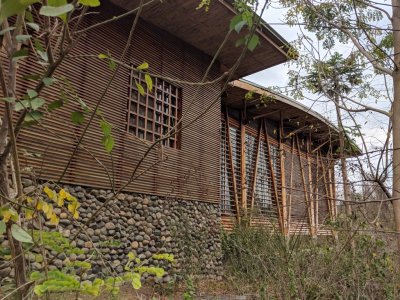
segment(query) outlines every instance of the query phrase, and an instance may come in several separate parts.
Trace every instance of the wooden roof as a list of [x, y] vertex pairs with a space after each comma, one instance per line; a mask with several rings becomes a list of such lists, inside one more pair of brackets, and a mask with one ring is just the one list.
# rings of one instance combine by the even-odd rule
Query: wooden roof
[[[292, 128], [297, 133], [303, 132], [306, 133], [312, 132], [312, 140], [318, 141], [322, 143], [330, 140], [333, 143], [334, 147], [338, 147], [338, 128], [321, 115], [302, 104], [289, 98], [271, 91], [263, 87], [244, 80], [237, 80], [232, 82], [226, 92], [226, 96], [222, 99], [223, 103], [229, 107], [237, 109], [243, 109], [245, 105], [247, 118], [256, 119], [264, 117], [279, 122], [282, 115], [284, 128]], [[245, 96], [248, 91], [255, 92], [252, 100], [245, 100]], [[263, 100], [259, 97], [261, 96], [267, 99]]]
[[[232, 0], [217, 0], [211, 1], [211, 6], [208, 12], [203, 9], [196, 9], [200, 0], [164, 0], [162, 1], [155, 1], [145, 6], [140, 16], [148, 22], [176, 36], [186, 42], [194, 46], [210, 56], [214, 56], [224, 39], [229, 29], [230, 20], [237, 14], [232, 6]], [[277, 33], [264, 22], [257, 31], [260, 38], [260, 44], [253, 52], [247, 51], [246, 57], [242, 61], [235, 74], [237, 78], [243, 77], [248, 75], [287, 61], [288, 43]], [[218, 58], [221, 63], [228, 68], [233, 66], [242, 52], [242, 47], [236, 47], [235, 43], [242, 35], [232, 32], [221, 52]], [[111, 0], [111, 2], [126, 10], [130, 10], [138, 7], [140, 0]]]

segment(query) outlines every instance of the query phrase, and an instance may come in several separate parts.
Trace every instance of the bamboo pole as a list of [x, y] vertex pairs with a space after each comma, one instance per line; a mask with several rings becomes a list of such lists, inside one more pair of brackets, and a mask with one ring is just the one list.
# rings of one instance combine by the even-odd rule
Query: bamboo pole
[[289, 234], [289, 230], [287, 210], [287, 201], [286, 196], [287, 198], [286, 189], [286, 185], [285, 164], [285, 159], [283, 146], [283, 142], [282, 140], [284, 132], [283, 131], [283, 122], [282, 115], [280, 112], [279, 134], [279, 150], [281, 177], [281, 197], [282, 201], [283, 231], [284, 236], [287, 237]]
[[292, 139], [291, 148], [291, 157], [290, 176], [290, 191], [289, 195], [288, 212], [288, 232], [290, 233], [291, 216], [291, 212], [292, 206], [291, 207], [292, 201], [292, 197], [293, 179], [293, 174], [294, 156], [294, 146], [295, 140], [292, 136], [291, 138]]
[[268, 160], [269, 164], [270, 171], [272, 184], [273, 186], [274, 194], [277, 206], [279, 222], [281, 229], [283, 233], [283, 225], [282, 214], [279, 200], [274, 171], [272, 158], [271, 155], [269, 139], [266, 122], [264, 122], [264, 127], [265, 139], [267, 147]]
[[311, 137], [309, 133], [307, 140], [306, 138], [306, 156], [308, 167], [308, 176], [309, 196], [309, 201], [311, 216], [310, 215], [311, 223], [311, 234], [314, 238], [317, 234], [315, 216], [315, 201], [313, 193], [313, 188], [312, 165], [311, 160], [309, 155], [311, 148]]
[[240, 133], [241, 141], [241, 149], [240, 153], [241, 157], [240, 159], [241, 165], [241, 195], [243, 214], [246, 219], [247, 217], [247, 194], [246, 173], [246, 127], [244, 123], [244, 119], [242, 116], [240, 124], [241, 134]]
[[229, 113], [228, 108], [226, 108], [226, 133], [229, 152], [229, 159], [230, 167], [232, 174], [232, 183], [233, 187], [234, 197], [236, 212], [236, 217], [239, 224], [241, 222], [241, 218], [239, 202], [237, 190], [235, 167], [233, 161], [233, 154], [232, 145], [230, 137], [230, 132]]
[[253, 213], [255, 198], [255, 193], [257, 181], [258, 170], [259, 154], [260, 150], [261, 138], [262, 128], [264, 121], [265, 120], [261, 119], [259, 128], [258, 132], [258, 136], [256, 152], [256, 156], [254, 170], [253, 177], [253, 181], [251, 193], [251, 201], [249, 219], [249, 225], [251, 225], [252, 211]]
[[311, 215], [309, 201], [308, 193], [306, 185], [306, 179], [305, 177], [303, 164], [301, 158], [301, 153], [298, 136], [296, 134], [296, 139], [297, 147], [299, 155], [298, 157], [299, 157], [300, 168], [302, 179], [303, 185], [303, 189], [305, 200], [307, 210], [309, 225], [310, 234], [313, 235], [312, 226]]

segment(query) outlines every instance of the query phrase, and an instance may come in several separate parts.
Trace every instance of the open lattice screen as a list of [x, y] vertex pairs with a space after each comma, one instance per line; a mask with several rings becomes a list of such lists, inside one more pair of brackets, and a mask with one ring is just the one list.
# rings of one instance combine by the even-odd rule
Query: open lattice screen
[[[132, 70], [130, 78], [130, 83], [127, 127], [128, 131], [142, 139], [152, 142], [158, 139], [175, 129], [175, 126], [181, 115], [181, 89], [166, 81], [158, 78], [154, 78], [154, 86], [153, 91], [147, 91], [143, 96], [140, 92], [137, 86], [139, 83], [142, 87], [146, 87], [143, 74], [139, 74]], [[163, 140], [163, 145], [173, 148], [180, 148], [180, 134], [176, 134], [167, 139]]]
[[[230, 127], [229, 131], [232, 150], [232, 156], [235, 176], [232, 176], [232, 171], [230, 166], [229, 145], [227, 134], [226, 122], [222, 119], [221, 134], [221, 208], [223, 214], [235, 214], [235, 200], [234, 195], [233, 180], [236, 179], [237, 196], [240, 204], [241, 196], [241, 180], [240, 163], [241, 147], [240, 130], [235, 127]], [[253, 213], [268, 216], [277, 217], [276, 199], [274, 192], [269, 162], [267, 143], [263, 137], [260, 144], [255, 188]], [[257, 137], [246, 132], [245, 147], [247, 199], [252, 199], [252, 190], [254, 178], [254, 174], [257, 152]], [[275, 184], [278, 192], [280, 185], [279, 175], [280, 173], [279, 152], [277, 147], [270, 145], [270, 151], [272, 162], [272, 166], [275, 176]], [[250, 201], [248, 201], [248, 209], [250, 209]]]

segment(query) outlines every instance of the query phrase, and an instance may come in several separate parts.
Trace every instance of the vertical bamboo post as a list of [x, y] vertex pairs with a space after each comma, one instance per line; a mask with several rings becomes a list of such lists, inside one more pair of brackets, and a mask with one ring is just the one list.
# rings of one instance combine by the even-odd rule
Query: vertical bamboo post
[[230, 132], [229, 113], [228, 108], [226, 108], [226, 133], [229, 152], [229, 163], [232, 174], [232, 181], [234, 197], [236, 212], [236, 217], [239, 224], [240, 224], [241, 220], [240, 208], [239, 203], [237, 190], [236, 177], [235, 168], [233, 160], [233, 152], [232, 145], [230, 137]]
[[249, 220], [249, 225], [251, 225], [252, 211], [253, 213], [255, 198], [255, 193], [257, 181], [258, 171], [258, 166], [260, 149], [262, 128], [264, 120], [262, 119], [261, 119], [258, 132], [257, 146], [256, 149], [256, 156], [254, 168], [253, 179], [252, 187], [250, 197], [251, 197], [250, 201], [251, 201], [250, 207]]
[[308, 176], [309, 196], [309, 201], [311, 216], [310, 215], [311, 223], [311, 234], [313, 238], [317, 235], [317, 231], [315, 219], [315, 198], [313, 192], [313, 175], [312, 177], [313, 172], [312, 168], [312, 164], [309, 153], [311, 152], [311, 136], [309, 132], [308, 138], [306, 140], [306, 156], [308, 167]]
[[320, 182], [319, 173], [319, 168], [320, 170], [319, 162], [319, 158], [318, 153], [317, 151], [316, 158], [316, 179], [314, 191], [315, 191], [315, 225], [318, 233], [319, 225], [319, 180]]
[[288, 217], [287, 210], [287, 202], [286, 185], [285, 164], [285, 159], [283, 145], [283, 123], [282, 114], [280, 111], [279, 135], [279, 150], [281, 177], [281, 184], [282, 214], [283, 218], [282, 222], [283, 226], [283, 233], [285, 237], [288, 237], [289, 233]]
[[290, 189], [289, 193], [288, 210], [288, 231], [290, 235], [291, 216], [292, 202], [292, 198], [293, 190], [292, 192], [293, 186], [293, 175], [294, 157], [294, 148], [295, 140], [292, 136], [291, 138], [292, 139], [291, 148], [291, 156], [290, 175]]
[[297, 134], [296, 133], [296, 138], [297, 148], [299, 155], [299, 159], [301, 175], [302, 176], [303, 188], [304, 195], [306, 207], [308, 217], [310, 234], [313, 236], [312, 224], [312, 220], [311, 218], [312, 212], [310, 211], [309, 198], [309, 193], [308, 195], [306, 180], [304, 172], [304, 168], [303, 163], [301, 157], [301, 151]]
[[269, 139], [266, 122], [264, 122], [264, 128], [265, 138], [267, 149], [268, 158], [269, 166], [271, 177], [272, 184], [274, 192], [275, 199], [277, 206], [279, 222], [280, 227], [282, 232], [283, 232], [283, 226], [282, 213], [279, 200], [278, 192], [276, 184], [275, 175], [271, 153]]
[[240, 123], [241, 135], [240, 133], [241, 140], [241, 149], [240, 153], [241, 157], [240, 159], [241, 165], [241, 190], [242, 208], [244, 217], [247, 218], [247, 193], [246, 172], [246, 127], [244, 123], [244, 118], [242, 115], [241, 120], [241, 125]]

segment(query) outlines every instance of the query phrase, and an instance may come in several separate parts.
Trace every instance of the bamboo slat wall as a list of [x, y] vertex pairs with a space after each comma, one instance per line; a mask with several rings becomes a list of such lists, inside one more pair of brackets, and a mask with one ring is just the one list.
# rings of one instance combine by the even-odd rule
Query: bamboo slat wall
[[[225, 114], [222, 119], [221, 176], [221, 195], [222, 223], [226, 229], [232, 229], [235, 223], [240, 220], [237, 215], [235, 192], [232, 182], [242, 182], [240, 176], [246, 176], [246, 188], [251, 200], [247, 202], [247, 212], [239, 210], [240, 217], [245, 218], [252, 225], [265, 226], [269, 228], [279, 229], [285, 234], [301, 234], [322, 235], [331, 234], [331, 230], [325, 229], [326, 222], [334, 219], [336, 215], [334, 196], [333, 170], [334, 160], [330, 159], [328, 153], [313, 151], [319, 146], [313, 144], [310, 133], [297, 133], [291, 136], [288, 128], [283, 128], [283, 123], [279, 124], [273, 121], [265, 119], [244, 123], [237, 120], [238, 112], [233, 110], [231, 115]], [[257, 209], [260, 204], [260, 198], [256, 196], [257, 189], [264, 189], [268, 189], [262, 192], [271, 196], [272, 205], [263, 210]], [[239, 153], [245, 156], [246, 173], [242, 174], [235, 169], [235, 176], [232, 176], [232, 167], [237, 168], [243, 160]], [[236, 187], [240, 207], [243, 207], [243, 193]], [[245, 143], [237, 143], [243, 131], [246, 136]], [[261, 178], [261, 181], [254, 182], [254, 175]], [[230, 147], [234, 148], [233, 155], [228, 151]], [[230, 127], [228, 137], [227, 123]], [[257, 148], [257, 144], [265, 146]]]
[[[203, 117], [182, 133], [179, 149], [155, 147], [138, 171], [138, 175], [151, 168], [129, 186], [126, 191], [199, 200], [218, 203], [220, 126], [220, 105], [218, 101]], [[115, 79], [101, 104], [100, 109], [107, 121], [113, 125], [112, 133], [115, 140], [115, 146], [111, 157], [105, 153], [101, 144], [102, 135], [98, 119], [90, 126], [82, 144], [83, 148], [79, 148], [62, 182], [107, 189], [111, 186], [105, 168], [111, 173], [116, 189], [124, 184], [129, 178], [133, 169], [150, 144], [127, 132], [127, 128], [130, 70], [121, 66]], [[112, 57], [119, 58], [125, 45], [134, 16], [127, 18], [89, 31], [55, 74], [57, 78], [65, 77], [73, 84], [76, 94], [92, 109], [103, 92], [112, 73], [104, 60], [76, 56], [92, 55], [96, 56], [100, 53], [109, 53]], [[81, 125], [72, 125], [70, 118], [71, 111], [79, 110], [79, 104], [74, 100], [74, 91], [68, 91], [69, 104], [48, 116], [43, 124], [22, 132], [18, 140], [21, 150], [21, 159], [27, 173], [48, 180], [57, 180], [64, 168], [88, 119]], [[164, 31], [140, 20], [134, 34], [126, 62], [137, 66], [145, 61], [149, 63], [149, 72], [181, 80], [199, 82], [211, 60], [208, 56]], [[182, 113], [187, 115], [183, 120], [183, 127], [198, 116], [209, 104], [217, 99], [221, 89], [219, 83], [201, 87], [196, 100], [192, 103], [197, 87], [186, 84], [174, 83], [182, 92]], [[22, 79], [22, 75], [36, 73], [40, 67], [33, 56], [29, 60], [22, 64], [19, 73], [18, 94], [23, 95], [34, 83]], [[101, 14], [88, 16], [87, 25], [92, 25], [122, 12], [104, 2], [101, 7]], [[59, 85], [55, 84], [43, 91], [43, 96], [49, 103], [59, 98]], [[220, 76], [218, 62], [211, 69], [208, 81]], [[24, 155], [28, 153], [41, 155]]]

